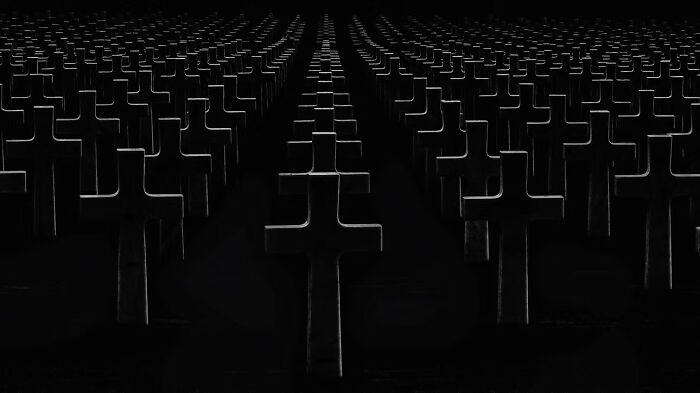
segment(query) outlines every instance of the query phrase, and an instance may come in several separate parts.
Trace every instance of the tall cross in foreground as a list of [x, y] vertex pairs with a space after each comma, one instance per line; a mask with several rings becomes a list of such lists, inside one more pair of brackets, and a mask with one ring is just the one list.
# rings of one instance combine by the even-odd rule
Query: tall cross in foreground
[[[369, 173], [342, 173], [335, 170], [336, 143], [334, 133], [313, 133], [313, 169], [306, 173], [280, 173], [280, 192], [307, 195], [307, 218], [304, 223], [293, 225], [269, 225], [265, 227], [265, 248], [268, 253], [305, 253], [309, 260], [308, 270], [307, 361], [307, 374], [342, 377], [341, 322], [340, 310], [339, 259], [346, 252], [377, 252], [382, 250], [382, 227], [378, 224], [344, 224], [338, 217], [340, 193], [367, 193], [369, 189]], [[321, 143], [322, 138], [333, 143]]]

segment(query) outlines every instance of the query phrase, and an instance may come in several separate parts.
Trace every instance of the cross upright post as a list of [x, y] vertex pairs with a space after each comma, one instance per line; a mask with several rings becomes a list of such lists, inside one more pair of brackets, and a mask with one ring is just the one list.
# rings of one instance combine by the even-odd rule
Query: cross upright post
[[338, 207], [342, 173], [323, 172], [319, 173], [312, 172], [305, 175], [308, 199], [307, 204], [308, 217], [304, 223], [295, 225], [269, 225], [265, 227], [265, 245], [267, 252], [304, 253], [309, 258], [308, 273], [307, 358], [307, 374], [342, 377], [341, 323], [340, 304], [339, 261], [344, 252], [380, 252], [382, 248], [382, 227], [377, 224], [345, 224], [340, 221], [338, 215]]

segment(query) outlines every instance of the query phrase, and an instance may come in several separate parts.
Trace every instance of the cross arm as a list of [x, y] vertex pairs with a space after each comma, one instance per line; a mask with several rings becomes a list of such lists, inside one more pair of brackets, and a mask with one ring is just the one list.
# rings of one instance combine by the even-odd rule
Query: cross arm
[[[0, 125], [3, 131], [7, 131], [6, 127], [13, 129], [20, 127], [24, 123], [25, 119], [24, 109], [6, 109], [0, 106]], [[2, 85], [0, 83], [0, 88]], [[1, 88], [0, 93], [2, 92]]]
[[0, 171], [0, 193], [21, 193], [26, 192], [26, 171]]
[[265, 251], [268, 253], [300, 253], [305, 251], [308, 222], [302, 224], [286, 225], [265, 225]]
[[462, 208], [463, 218], [469, 220], [492, 220], [499, 221], [504, 216], [502, 207], [501, 194], [493, 196], [466, 196], [462, 198]]
[[211, 173], [212, 169], [211, 154], [183, 154], [183, 158], [186, 160], [183, 166], [184, 171], [183, 175], [189, 175]]
[[357, 121], [354, 119], [334, 119], [334, 125], [335, 131], [339, 137], [351, 137], [357, 135]]
[[436, 170], [438, 175], [442, 177], [457, 177], [463, 174], [467, 158], [466, 154], [463, 156], [437, 156]]
[[348, 224], [340, 223], [342, 231], [343, 252], [381, 252], [383, 249], [383, 239], [382, 226], [379, 224]]
[[231, 128], [217, 128], [207, 127], [206, 132], [209, 145], [228, 145], [233, 143], [233, 132]]
[[117, 192], [111, 194], [93, 195], [80, 195], [80, 213], [83, 218], [91, 220], [105, 219], [110, 220], [116, 220], [121, 219], [124, 211], [123, 204], [121, 201], [117, 190]]
[[647, 181], [648, 173], [643, 174], [625, 175], [615, 175], [614, 182], [614, 195], [621, 197], [634, 197], [645, 198], [650, 196], [653, 190], [650, 190], [650, 186]]
[[547, 195], [541, 196], [529, 196], [529, 216], [531, 220], [560, 220], [564, 218], [564, 200], [563, 196], [557, 195]]
[[530, 138], [535, 137], [545, 135], [545, 136], [549, 134], [549, 130], [552, 125], [550, 121], [546, 121], [542, 122], [527, 122], [526, 127], [527, 133]]
[[673, 195], [683, 196], [688, 195], [700, 195], [700, 174], [672, 174], [673, 183], [673, 187], [672, 191]]
[[418, 130], [417, 133], [418, 143], [423, 146], [430, 147], [442, 147], [439, 146], [442, 135], [442, 129], [435, 130]]
[[583, 143], [564, 143], [562, 147], [563, 152], [565, 160], [578, 161], [584, 161], [591, 160], [593, 156], [593, 148], [591, 142], [585, 142]]
[[612, 156], [611, 158], [615, 161], [625, 161], [632, 160], [636, 159], [637, 151], [637, 147], [634, 143], [626, 142], [616, 142], [611, 144], [612, 152]]
[[55, 157], [67, 158], [76, 157], [82, 157], [82, 141], [79, 139], [60, 139], [54, 138], [55, 143], [54, 145]]
[[149, 202], [148, 207], [145, 212], [149, 217], [156, 218], [175, 218], [180, 219], [184, 217], [184, 209], [183, 194], [152, 194], [146, 193]]
[[34, 156], [34, 152], [35, 148], [33, 145], [33, 139], [25, 140], [16, 140], [6, 140], [5, 145], [5, 152], [8, 157], [30, 158]]
[[246, 122], [246, 112], [243, 110], [227, 110], [226, 112], [230, 117], [231, 115], [236, 123], [235, 125], [238, 126], [240, 125], [245, 126]]
[[[336, 140], [337, 156], [341, 158], [357, 159], [362, 157], [362, 142], [358, 140]], [[312, 157], [313, 146], [310, 140], [296, 140], [287, 142], [287, 150], [289, 158]]]
[[314, 127], [315, 123], [314, 120], [294, 120], [292, 128], [293, 133], [293, 137], [308, 140], [310, 140], [312, 132], [314, 131]]
[[[308, 172], [306, 173], [280, 173], [279, 176], [278, 186], [281, 193], [287, 195], [302, 195], [308, 193], [308, 184], [311, 176], [323, 176], [327, 173], [320, 173]], [[366, 172], [331, 172], [327, 174], [339, 175], [340, 179], [339, 192], [349, 194], [362, 194], [369, 193], [370, 187], [370, 175]]]

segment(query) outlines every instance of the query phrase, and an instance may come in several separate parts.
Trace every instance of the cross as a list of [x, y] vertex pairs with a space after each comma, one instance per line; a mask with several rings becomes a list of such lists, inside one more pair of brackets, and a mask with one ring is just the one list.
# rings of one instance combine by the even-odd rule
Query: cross
[[449, 51], [443, 51], [442, 65], [433, 69], [431, 75], [439, 82], [439, 86], [442, 87], [444, 92], [449, 92], [450, 86], [451, 78], [459, 78], [463, 77], [461, 66], [462, 62], [462, 56], [458, 55], [454, 55]]
[[671, 169], [672, 149], [672, 135], [648, 135], [647, 140], [647, 164], [645, 173], [634, 175], [615, 175], [615, 196], [641, 198], [646, 201], [646, 236], [644, 282], [644, 288], [659, 288], [672, 289], [671, 224], [672, 215], [671, 204], [673, 198], [681, 196], [699, 195], [700, 191], [700, 174], [674, 174]]
[[570, 75], [572, 74], [571, 59], [570, 53], [563, 52], [559, 56], [560, 66], [553, 66], [549, 68], [549, 71], [551, 79], [552, 93], [561, 94], [568, 94], [570, 83]]
[[[418, 143], [427, 149], [424, 176], [427, 184], [437, 175], [436, 160], [437, 156], [453, 156], [459, 154], [462, 149], [462, 144], [465, 138], [465, 132], [462, 128], [461, 107], [461, 101], [442, 101], [441, 102], [442, 120], [442, 126], [435, 130], [417, 130]], [[442, 214], [446, 217], [450, 217], [452, 213], [459, 214], [460, 197], [459, 192], [459, 178], [451, 177], [440, 178], [441, 204]]]
[[[96, 112], [96, 92], [92, 90], [81, 90], [78, 97], [79, 103], [79, 114], [77, 118], [63, 119], [56, 119], [56, 135], [64, 135], [81, 140], [82, 144], [81, 166], [80, 173], [81, 184], [80, 193], [85, 194], [99, 194], [99, 169], [101, 165], [100, 155], [98, 153], [98, 143], [106, 143], [105, 138], [113, 137], [119, 134], [120, 122], [119, 118], [100, 118]], [[110, 139], [109, 148], [114, 149], [114, 144]]]
[[[76, 48], [75, 51], [76, 58], [74, 64], [78, 73], [78, 79], [77, 84], [79, 89], [96, 89], [95, 81], [97, 70], [97, 63], [86, 59], [86, 54], [87, 48]], [[95, 48], [97, 51], [97, 46]]]
[[438, 87], [428, 87], [426, 90], [426, 104], [424, 108], [420, 108], [418, 112], [405, 114], [406, 125], [412, 132], [412, 158], [415, 166], [420, 168], [423, 165], [424, 155], [423, 149], [421, 149], [417, 139], [418, 137], [417, 130], [423, 130], [436, 129], [440, 128], [442, 124], [441, 113], [441, 93], [442, 89]]
[[673, 115], [657, 115], [655, 112], [655, 99], [653, 90], [639, 90], [638, 111], [635, 115], [627, 115], [623, 114], [618, 116], [619, 126], [616, 130], [615, 139], [635, 143], [637, 147], [637, 168], [640, 172], [646, 165], [645, 161], [648, 156], [646, 152], [647, 144], [644, 138], [651, 135], [664, 135], [674, 130], [675, 118]]
[[126, 69], [138, 78], [139, 73], [141, 64], [140, 59], [140, 54], [141, 54], [139, 49], [130, 49], [128, 55], [128, 65]]
[[206, 114], [207, 123], [213, 127], [222, 128], [227, 128], [231, 129], [232, 135], [232, 143], [223, 148], [229, 147], [231, 149], [225, 153], [228, 158], [227, 161], [237, 165], [239, 161], [240, 138], [239, 134], [241, 133], [246, 123], [246, 112], [239, 110], [229, 110], [225, 108], [224, 101], [224, 85], [213, 85], [209, 84], [208, 88], [209, 108]]
[[225, 94], [224, 103], [226, 109], [237, 111], [245, 111], [247, 115], [253, 116], [256, 112], [256, 99], [251, 97], [240, 97], [238, 90], [238, 75], [223, 75], [223, 81]]
[[[25, 60], [20, 60], [20, 66], [18, 72], [12, 74], [11, 84], [10, 82], [7, 86], [11, 86], [11, 95], [17, 97], [26, 95], [30, 96], [35, 95], [42, 95], [46, 92], [42, 90], [37, 94], [31, 90], [35, 90], [33, 84], [37, 78], [32, 75], [42, 75], [44, 76], [38, 79], [43, 79], [46, 77], [52, 78], [52, 74], [40, 72], [39, 58], [36, 56], [28, 56]], [[44, 60], [42, 57], [42, 63]]]
[[64, 115], [71, 113], [75, 113], [77, 101], [77, 95], [78, 91], [77, 86], [77, 69], [75, 68], [66, 67], [64, 63], [64, 53], [60, 51], [56, 51], [51, 54], [50, 59], [53, 67], [47, 67], [42, 70], [44, 72], [49, 72], [52, 76], [54, 89], [56, 93], [64, 98]]
[[[670, 60], [661, 60], [654, 65], [658, 68], [658, 75], [645, 76], [645, 87], [654, 91], [656, 95], [661, 96], [666, 94], [671, 95], [671, 86]], [[651, 70], [648, 74], [655, 74]]]
[[208, 174], [211, 170], [211, 155], [199, 153], [183, 153], [181, 131], [179, 118], [159, 118], [160, 128], [159, 147], [155, 154], [145, 156], [147, 171], [159, 184], [157, 188], [161, 193], [176, 194], [181, 193], [182, 180], [190, 176]]
[[527, 151], [501, 151], [500, 192], [494, 196], [464, 196], [462, 210], [465, 219], [485, 219], [498, 224], [500, 228], [497, 321], [501, 323], [529, 323], [528, 278], [528, 222], [535, 220], [562, 220], [564, 212], [563, 196], [531, 196], [527, 190], [528, 164]]
[[510, 75], [505, 73], [500, 73], [495, 76], [494, 90], [492, 93], [480, 94], [477, 101], [477, 118], [480, 120], [487, 120], [490, 128], [488, 146], [492, 155], [497, 155], [501, 149], [507, 149], [508, 139], [508, 135], [507, 122], [501, 117], [501, 107], [517, 107], [519, 100], [519, 96], [509, 94]]
[[[534, 97], [534, 85], [529, 83], [519, 84], [519, 102], [517, 106], [511, 107], [501, 107], [501, 116], [504, 121], [503, 126], [507, 127], [507, 132], [508, 142], [504, 145], [508, 146], [508, 150], [524, 149], [524, 142], [526, 131], [527, 122], [543, 122], [549, 118], [549, 108], [535, 106]], [[505, 143], [499, 142], [502, 146]]]
[[313, 110], [314, 130], [317, 132], [335, 132], [335, 108], [328, 108], [314, 107]]
[[7, 193], [22, 193], [26, 192], [26, 171], [16, 171], [0, 170], [0, 193], [4, 194]]
[[105, 195], [80, 195], [81, 213], [86, 219], [100, 219], [119, 223], [117, 294], [117, 320], [121, 323], [147, 325], [149, 321], [146, 249], [146, 221], [153, 219], [181, 220], [183, 216], [183, 197], [179, 194], [151, 194], [145, 190], [144, 156], [146, 152], [142, 149], [117, 149], [118, 177], [117, 192]]
[[[466, 125], [466, 131], [463, 135], [464, 154], [451, 156], [438, 156], [436, 165], [437, 173], [441, 178], [457, 178], [459, 189], [457, 195], [460, 199], [467, 195], [474, 196], [488, 196], [487, 186], [489, 178], [498, 174], [499, 166], [499, 158], [488, 154], [488, 121], [471, 121], [467, 120]], [[488, 220], [465, 220], [465, 254], [468, 258], [480, 261], [489, 261], [489, 235]], [[462, 208], [462, 203], [459, 204], [460, 216], [465, 217]]]
[[401, 70], [399, 57], [392, 56], [389, 60], [389, 66], [386, 72], [377, 73], [375, 79], [377, 84], [381, 86], [379, 98], [385, 110], [393, 114], [395, 109], [394, 104], [396, 100], [405, 98], [412, 86], [412, 81], [413, 75], [410, 73], [405, 73]]
[[637, 92], [643, 89], [642, 85], [644, 80], [642, 59], [642, 55], [634, 55], [632, 58], [631, 65], [630, 69], [624, 70], [619, 70], [619, 78], [623, 79], [630, 80], [630, 85], [633, 95], [632, 99], [637, 98]]
[[618, 143], [612, 141], [611, 122], [610, 111], [594, 110], [589, 113], [588, 132], [588, 141], [581, 143], [563, 143], [563, 153], [565, 160], [565, 164], [571, 161], [588, 161], [589, 167], [587, 209], [587, 232], [589, 236], [601, 236], [606, 238], [610, 237], [610, 188], [612, 169], [620, 161], [628, 161], [635, 158], [635, 145], [631, 143]]
[[413, 77], [413, 89], [412, 98], [408, 99], [395, 99], [395, 106], [399, 121], [405, 124], [405, 114], [415, 112], [413, 113], [423, 110], [426, 106], [426, 98], [427, 78], [423, 77]]
[[462, 66], [464, 76], [460, 78], [450, 78], [452, 85], [452, 90], [450, 94], [451, 99], [460, 100], [463, 104], [464, 118], [469, 120], [474, 119], [475, 111], [475, 105], [480, 92], [488, 88], [488, 79], [477, 76], [477, 66], [484, 62], [476, 60], [469, 60], [463, 59]]
[[154, 86], [153, 71], [149, 70], [140, 70], [138, 74], [138, 91], [128, 93], [128, 101], [137, 104], [148, 104], [148, 120], [154, 136], [159, 135], [158, 124], [158, 119], [164, 117], [169, 117], [173, 111], [170, 93], [166, 91], [156, 91]]
[[345, 174], [334, 172], [311, 172], [303, 175], [307, 196], [307, 219], [303, 224], [289, 225], [265, 225], [265, 250], [271, 253], [305, 253], [309, 259], [308, 272], [307, 359], [306, 364], [307, 374], [342, 377], [341, 320], [340, 309], [339, 260], [345, 252], [382, 252], [382, 226], [377, 224], [344, 224], [338, 218], [339, 195]]
[[584, 57], [581, 61], [581, 72], [573, 75], [577, 76], [573, 80], [578, 82], [578, 86], [574, 86], [574, 90], [577, 90], [582, 99], [589, 99], [594, 93], [593, 80], [605, 78], [605, 74], [600, 72], [596, 72], [595, 68], [596, 68], [591, 57]]
[[276, 98], [279, 89], [283, 80], [281, 75], [283, 67], [280, 66], [280, 62], [275, 60], [270, 48], [268, 47], [260, 50], [258, 54], [261, 58], [261, 63], [263, 74], [268, 74], [271, 80], [270, 85], [270, 91], [269, 102]]
[[267, 112], [272, 98], [272, 91], [275, 80], [275, 73], [263, 70], [262, 57], [258, 55], [251, 56], [252, 66], [251, 70], [238, 73], [239, 81], [242, 85], [245, 93], [254, 98], [261, 104], [259, 108], [261, 115]]
[[[413, 54], [409, 50], [407, 54], [406, 52], [407, 68], [410, 69], [414, 73], [414, 77], [423, 77], [427, 78], [427, 73], [425, 67], [419, 65], [422, 61], [426, 59], [426, 46], [418, 41], [411, 41], [411, 44], [413, 44]], [[367, 54], [365, 60], [367, 61], [371, 60], [373, 55]], [[382, 50], [372, 45], [370, 52], [377, 50]]]
[[7, 109], [5, 105], [5, 97], [3, 84], [0, 82], [0, 193], [22, 193], [26, 192], [26, 171], [8, 171], [5, 167], [5, 141], [6, 133], [16, 131], [20, 129], [24, 118], [24, 111], [20, 109]]
[[188, 124], [182, 131], [183, 140], [186, 153], [208, 153], [212, 155], [212, 176], [222, 184], [226, 184], [227, 176], [227, 163], [225, 146], [233, 143], [233, 132], [231, 128], [220, 128], [210, 127], [207, 123], [207, 99], [203, 98], [188, 98]]
[[301, 96], [300, 105], [315, 105], [320, 107], [329, 108], [335, 106], [350, 105], [350, 100], [349, 93], [342, 93], [327, 91], [320, 91], [322, 92], [302, 93]]
[[24, 120], [24, 110], [20, 109], [10, 109], [8, 106], [8, 102], [5, 97], [5, 92], [10, 89], [5, 87], [1, 82], [0, 85], [0, 170], [5, 170], [5, 141], [8, 136], [13, 137], [22, 131]]
[[683, 91], [684, 80], [684, 76], [670, 76], [670, 93], [668, 96], [656, 97], [655, 100], [658, 104], [658, 108], [661, 113], [670, 114], [674, 115], [674, 132], [689, 132], [691, 123], [690, 117], [691, 115], [691, 105], [695, 103], [700, 103], [700, 98], [686, 96]]
[[123, 61], [124, 55], [114, 53], [111, 57], [111, 69], [97, 71], [97, 80], [98, 86], [97, 91], [99, 95], [98, 98], [100, 102], [105, 102], [114, 101], [115, 98], [113, 90], [115, 86], [114, 81], [119, 80], [125, 80], [125, 89], [128, 91], [135, 91], [137, 79], [135, 71], [124, 71], [123, 66]]
[[[211, 154], [186, 154], [182, 152], [180, 118], [160, 118], [158, 127], [160, 131], [159, 142], [159, 147], [155, 155], [145, 155], [145, 162], [148, 184], [160, 193], [173, 194], [183, 194], [183, 181], [187, 185], [187, 189], [185, 201], [189, 211], [205, 211], [204, 215], [208, 215], [208, 205], [207, 174], [211, 172]], [[175, 251], [172, 256], [175, 261], [184, 261], [184, 245], [182, 220], [162, 219], [161, 224], [161, 234], [165, 233], [168, 238], [161, 246], [161, 255], [171, 249]]]
[[2, 96], [0, 98], [5, 104], [10, 103], [11, 99], [11, 86], [12, 78], [13, 74], [21, 68], [18, 64], [13, 64], [12, 57], [12, 49], [4, 48], [0, 50], [0, 59], [2, 60], [0, 63], [0, 82], [5, 88], [2, 92]]
[[[380, 52], [375, 54], [373, 60], [369, 61], [368, 66], [371, 71], [373, 75], [379, 74], [387, 70], [389, 66], [390, 58], [394, 55], [389, 51], [381, 46], [379, 49]], [[381, 86], [375, 86], [378, 95]]]
[[22, 193], [26, 192], [26, 171], [12, 171], [6, 170], [4, 157], [5, 149], [5, 132], [19, 129], [24, 118], [24, 114], [23, 110], [11, 109], [6, 109], [4, 104], [5, 100], [3, 90], [3, 84], [0, 82], [0, 193]]
[[31, 159], [33, 167], [30, 173], [33, 179], [33, 228], [36, 235], [56, 236], [55, 181], [54, 170], [56, 161], [65, 158], [79, 158], [81, 154], [81, 141], [74, 139], [57, 139], [54, 132], [54, 108], [50, 106], [34, 106], [33, 134], [31, 139], [23, 140], [6, 140], [6, 156], [27, 159]]
[[[328, 108], [335, 107], [336, 103], [334, 102], [336, 93], [330, 92], [318, 92], [314, 94], [316, 103], [313, 103], [319, 107]], [[298, 106], [301, 108], [304, 106], [300, 105]]]
[[174, 74], [160, 75], [159, 81], [164, 88], [169, 92], [171, 105], [173, 106], [175, 116], [179, 117], [183, 120], [187, 115], [188, 96], [194, 93], [197, 87], [198, 76], [188, 74], [185, 69], [186, 65], [186, 59], [178, 57], [176, 58], [167, 58], [166, 60], [174, 65]]
[[690, 66], [690, 56], [687, 54], [680, 54], [679, 59], [678, 68], [670, 68], [670, 76], [683, 76], [683, 84], [682, 93], [693, 92], [695, 84], [695, 79], [698, 73], [699, 69]]
[[107, 118], [118, 118], [120, 129], [120, 147], [137, 148], [143, 148], [148, 152], [153, 152], [153, 136], [149, 121], [149, 108], [148, 104], [142, 103], [130, 103], [128, 97], [127, 80], [123, 79], [115, 79], [113, 82], [113, 102], [108, 104], [96, 104], [97, 116]]
[[200, 48], [198, 52], [192, 53], [188, 53], [188, 61], [189, 63], [187, 71], [194, 75], [195, 73], [199, 78], [200, 93], [206, 93], [201, 90], [211, 84], [221, 83], [216, 78], [219, 74], [219, 65], [210, 63], [208, 59], [208, 48]]
[[342, 120], [353, 119], [353, 106], [349, 104], [344, 104], [334, 103], [334, 98], [335, 94], [332, 92], [318, 92], [313, 94], [317, 96], [316, 102], [309, 104], [302, 104], [298, 105], [298, 111], [297, 118], [301, 120], [314, 119], [316, 109], [323, 110], [333, 109], [334, 118], [337, 120]]
[[[582, 139], [587, 130], [588, 124], [584, 122], [572, 122], [567, 119], [567, 107], [566, 94], [550, 94], [549, 99], [549, 119], [545, 122], [527, 122], [527, 134], [534, 140], [530, 152], [532, 171], [535, 179], [539, 178], [540, 171], [535, 170], [541, 165], [536, 165], [543, 161], [538, 157], [546, 157], [545, 172], [546, 188], [547, 194], [566, 196], [566, 191], [563, 167], [564, 162], [562, 145], [566, 140], [575, 139]], [[536, 138], [544, 136], [546, 140], [546, 152], [536, 149]]]
[[[358, 158], [362, 152], [362, 141], [338, 141], [336, 132], [313, 132], [308, 140], [304, 141], [288, 141], [288, 151], [290, 155], [299, 156], [302, 146], [311, 146], [311, 167], [307, 172], [287, 173], [280, 174], [279, 187], [281, 193], [291, 195], [301, 195], [306, 193], [306, 183], [305, 176], [309, 173], [337, 173], [337, 155], [346, 158]], [[350, 193], [369, 193], [369, 172], [341, 172], [341, 190]]]
[[592, 101], [583, 101], [581, 105], [583, 113], [586, 114], [593, 110], [606, 110], [610, 112], [611, 119], [616, 119], [619, 115], [626, 114], [630, 114], [632, 107], [632, 103], [628, 101], [619, 101], [615, 99], [614, 89], [615, 87], [615, 82], [621, 82], [621, 80], [607, 79], [601, 79], [592, 81], [598, 84], [599, 95], [598, 100]]
[[[681, 133], [673, 133], [672, 141], [674, 145], [674, 153], [678, 152], [681, 154], [674, 154], [674, 162], [672, 162], [672, 168], [681, 168], [680, 170], [685, 172], [696, 173], [700, 164], [699, 156], [700, 150], [700, 103], [691, 103], [690, 108], [689, 131]], [[700, 213], [700, 196], [690, 196], [690, 214], [695, 221]]]
[[[525, 73], [518, 75], [513, 75], [512, 78], [514, 83], [510, 86], [516, 88], [522, 83], [529, 83], [533, 85], [534, 93], [534, 101], [536, 105], [541, 106], [546, 104], [547, 98], [549, 93], [548, 88], [549, 75], [540, 75], [537, 70], [537, 61], [535, 58], [525, 59], [526, 66]], [[511, 91], [510, 94], [516, 95], [518, 91]]]
[[[443, 84], [443, 76], [447, 76], [448, 79], [451, 76], [456, 77], [460, 77], [459, 71], [454, 72], [457, 75], [453, 75], [452, 65], [451, 52], [444, 50], [439, 50], [438, 48], [435, 58], [436, 62], [428, 67], [427, 73], [428, 75], [430, 85], [442, 87], [446, 93], [448, 86], [447, 82]], [[461, 64], [461, 60], [457, 65]]]
[[362, 142], [358, 140], [337, 140], [336, 133], [328, 132], [312, 132], [310, 140], [294, 141], [287, 142], [288, 152], [289, 156], [294, 157], [312, 157], [309, 171], [318, 172], [336, 172], [336, 154], [344, 158], [360, 158], [362, 154]]
[[508, 67], [503, 69], [497, 70], [501, 72], [506, 72], [513, 77], [518, 75], [522, 75], [520, 67], [520, 59], [518, 53], [510, 53], [508, 56]]
[[34, 122], [34, 106], [50, 106], [54, 107], [55, 113], [61, 115], [63, 112], [64, 101], [62, 97], [48, 96], [45, 93], [45, 80], [51, 75], [41, 74], [29, 74], [30, 88], [29, 92], [27, 96], [12, 96], [10, 100], [10, 106], [14, 109], [20, 109], [24, 110], [24, 135], [31, 134]]

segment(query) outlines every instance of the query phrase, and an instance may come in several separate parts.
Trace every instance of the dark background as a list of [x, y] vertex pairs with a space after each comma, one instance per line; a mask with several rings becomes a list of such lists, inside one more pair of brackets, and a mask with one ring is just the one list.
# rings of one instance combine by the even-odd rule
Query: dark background
[[506, 0], [471, 1], [411, 1], [391, 0], [373, 1], [369, 0], [349, 1], [283, 1], [279, 0], [265, 1], [242, 0], [238, 1], [223, 1], [219, 0], [202, 2], [155, 0], [142, 1], [136, 0], [104, 1], [98, 2], [90, 0], [38, 0], [29, 2], [5, 2], [0, 8], [6, 10], [97, 10], [108, 9], [122, 11], [140, 12], [160, 10], [167, 12], [186, 11], [190, 13], [199, 13], [213, 11], [237, 13], [241, 10], [252, 12], [265, 12], [270, 11], [289, 14], [301, 13], [311, 16], [329, 12], [339, 16], [350, 13], [421, 14], [431, 14], [436, 13], [448, 15], [460, 14], [469, 16], [490, 14], [516, 16], [565, 16], [570, 17], [593, 16], [605, 17], [616, 16], [678, 17], [693, 18], [687, 3], [679, 1], [649, 2], [642, 2], [630, 0], [606, 1], [602, 0], [580, 1], [528, 1]]
[[[408, 163], [403, 129], [388, 121], [373, 103], [372, 86], [362, 77], [360, 62], [348, 41], [346, 29], [350, 12], [361, 12], [368, 27], [373, 12], [426, 14], [453, 11], [450, 15], [508, 13], [585, 15], [645, 12], [622, 3], [587, 2], [583, 4], [476, 3], [458, 7], [447, 4], [370, 3], [333, 3], [340, 53], [347, 75], [366, 155], [359, 168], [371, 172], [372, 195], [342, 198], [341, 219], [350, 222], [379, 222], [385, 227], [383, 255], [348, 255], [341, 260], [344, 382], [324, 391], [409, 392], [499, 391], [585, 392], [692, 391], [699, 383], [700, 257], [693, 253], [691, 224], [682, 218], [675, 221], [674, 275], [677, 285], [673, 293], [641, 290], [644, 236], [641, 205], [633, 200], [615, 204], [612, 240], [592, 243], [584, 236], [585, 171], [572, 167], [571, 200], [566, 222], [534, 224], [531, 233], [531, 326], [495, 326], [495, 264], [477, 264], [463, 260], [461, 224], [440, 219], [433, 199], [421, 190]], [[299, 9], [310, 20], [294, 71], [273, 114], [250, 128], [234, 185], [220, 190], [215, 197], [212, 218], [186, 221], [187, 260], [184, 265], [149, 264], [153, 325], [147, 329], [114, 325], [114, 237], [105, 227], [78, 223], [76, 198], [66, 197], [57, 240], [36, 240], [31, 237], [29, 200], [22, 196], [1, 196], [3, 236], [0, 240], [0, 390], [34, 391], [293, 392], [313, 389], [315, 382], [304, 379], [304, 361], [306, 265], [302, 257], [264, 255], [263, 225], [302, 222], [305, 201], [277, 196], [276, 174], [286, 169], [284, 142], [289, 139], [304, 72], [314, 46], [315, 18], [325, 9], [320, 2], [185, 4], [140, 1], [99, 5], [103, 8], [139, 13], [163, 7], [168, 12], [187, 10], [197, 15], [219, 7], [223, 14], [235, 14], [242, 7], [254, 15], [276, 9], [284, 20]], [[71, 162], [59, 169], [59, 194], [77, 186]], [[94, 8], [95, 4], [67, 1], [59, 5], [37, 2], [22, 4], [18, 8]]]

